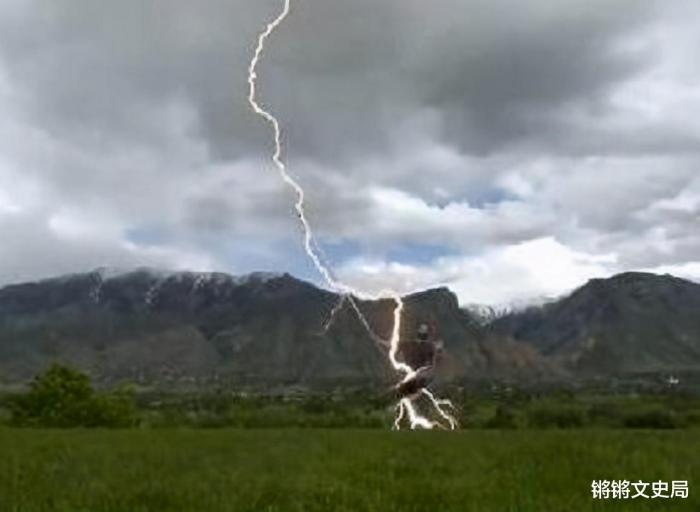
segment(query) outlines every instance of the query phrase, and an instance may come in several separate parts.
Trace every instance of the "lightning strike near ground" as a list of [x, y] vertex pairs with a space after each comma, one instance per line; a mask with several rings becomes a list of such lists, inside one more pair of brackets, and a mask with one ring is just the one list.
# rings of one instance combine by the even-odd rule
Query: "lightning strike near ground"
[[[303, 231], [303, 246], [308, 257], [329, 287], [341, 295], [340, 303], [333, 309], [330, 320], [324, 325], [324, 330], [328, 329], [335, 316], [346, 301], [351, 305], [361, 323], [375, 341], [388, 348], [388, 356], [391, 366], [401, 377], [401, 384], [406, 383], [417, 376], [421, 369], [415, 369], [398, 359], [404, 302], [400, 295], [392, 292], [372, 299], [391, 298], [395, 303], [392, 333], [388, 343], [376, 334], [360, 309], [355, 297], [368, 297], [368, 295], [336, 279], [330, 267], [325, 265], [316, 249], [317, 245], [305, 209], [305, 192], [301, 185], [288, 172], [283, 159], [282, 132], [278, 119], [257, 101], [257, 67], [263, 54], [267, 40], [289, 15], [291, 7], [291, 0], [283, 0], [283, 9], [258, 35], [254, 53], [248, 68], [248, 102], [252, 110], [269, 124], [273, 130], [274, 150], [271, 157], [281, 179], [295, 193], [296, 199], [294, 207]], [[412, 395], [402, 397], [397, 406], [397, 416], [394, 423], [394, 429], [400, 429], [403, 419], [407, 417], [411, 429], [423, 428], [430, 429], [437, 427], [455, 429], [458, 425], [454, 418], [445, 408], [453, 406], [449, 401], [435, 398], [431, 392], [424, 388]], [[430, 403], [440, 417], [447, 422], [447, 426], [423, 416], [417, 409], [416, 402], [421, 395], [427, 397]]]

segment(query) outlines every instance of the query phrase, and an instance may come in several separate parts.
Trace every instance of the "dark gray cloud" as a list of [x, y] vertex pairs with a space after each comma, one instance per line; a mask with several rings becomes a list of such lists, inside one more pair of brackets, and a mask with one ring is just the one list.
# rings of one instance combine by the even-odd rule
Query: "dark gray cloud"
[[[516, 266], [515, 259], [552, 257], [560, 262], [565, 283], [586, 275], [629, 268], [691, 268], [700, 258], [698, 165], [700, 161], [700, 122], [691, 114], [700, 108], [700, 65], [691, 50], [700, 44], [699, 7], [690, 0], [666, 3], [655, 0], [436, 0], [428, 3], [411, 0], [292, 0], [292, 14], [270, 39], [259, 73], [261, 100], [280, 116], [291, 171], [307, 187], [310, 217], [324, 242], [356, 247], [352, 254], [335, 254], [344, 274], [360, 282], [379, 268], [397, 282], [420, 271], [431, 280], [445, 280], [466, 291], [465, 282], [501, 269], [530, 275], [519, 284], [526, 294], [550, 293], [537, 288], [539, 265]], [[8, 0], [0, 8], [0, 235], [15, 240], [0, 261], [0, 282], [103, 264], [131, 262], [252, 270], [255, 263], [305, 273], [289, 192], [279, 183], [269, 162], [270, 131], [248, 108], [246, 75], [257, 32], [278, 12], [282, 2], [243, 0], [120, 2]], [[398, 247], [424, 245], [445, 250], [427, 269], [405, 260], [396, 268], [388, 255]], [[32, 236], [17, 236], [18, 231], [33, 224]]]
[[644, 47], [625, 51], [622, 47], [625, 37], [651, 22], [654, 10], [651, 2], [623, 1], [605, 2], [518, 2], [505, 0], [495, 2], [435, 1], [428, 6], [423, 2], [318, 2], [307, 0], [300, 2], [270, 58], [272, 68], [279, 67], [279, 75], [270, 75], [269, 96], [285, 118], [297, 128], [290, 136], [293, 154], [308, 153], [333, 160], [341, 156], [353, 156], [359, 147], [364, 155], [368, 150], [383, 151], [390, 145], [401, 146], [407, 137], [404, 132], [418, 114], [432, 113], [432, 135], [469, 153], [490, 153], [508, 144], [542, 139], [571, 123], [557, 115], [561, 105], [606, 109], [606, 94], [616, 83], [642, 70], [649, 57]]
[[[623, 39], [651, 21], [652, 3], [626, 0], [584, 3], [577, 0], [557, 2], [500, 0], [496, 2], [435, 1], [429, 4], [394, 0], [385, 2], [299, 0], [286, 24], [273, 37], [262, 73], [262, 94], [289, 124], [288, 138], [292, 155], [335, 160], [338, 156], [363, 157], [371, 150], [382, 152], [389, 145], [402, 145], [407, 122], [424, 111], [434, 114], [434, 136], [470, 152], [491, 152], [506, 144], [555, 133], [567, 122], [558, 116], [560, 106], [575, 104], [606, 109], [606, 92], [621, 80], [641, 70], [648, 59], [646, 50], [620, 50]], [[265, 128], [251, 119], [245, 103], [245, 68], [260, 21], [272, 16], [277, 2], [211, 1], [199, 2], [122, 2], [101, 5], [86, 1], [58, 2], [40, 6], [32, 2], [2, 23], [2, 52], [12, 75], [23, 87], [27, 108], [47, 130], [80, 138], [99, 132], [106, 136], [155, 145], [164, 143], [153, 121], [154, 112], [176, 101], [185, 101], [197, 116], [194, 123], [215, 156], [230, 158], [260, 151]]]

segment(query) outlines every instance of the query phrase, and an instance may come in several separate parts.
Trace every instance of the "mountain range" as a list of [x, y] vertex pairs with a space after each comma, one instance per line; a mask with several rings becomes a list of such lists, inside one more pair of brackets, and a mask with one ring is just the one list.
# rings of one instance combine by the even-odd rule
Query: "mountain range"
[[561, 300], [495, 319], [490, 325], [493, 331], [533, 345], [543, 355], [558, 360], [578, 373], [591, 374], [612, 374], [661, 371], [676, 372], [700, 368], [700, 284], [671, 276], [642, 273], [624, 273], [608, 279], [594, 279]]
[[[112, 275], [98, 271], [6, 286], [0, 290], [0, 384], [25, 382], [52, 361], [66, 362], [88, 371], [97, 382], [118, 382], [245, 385], [249, 386], [389, 383], [395, 379], [382, 342], [391, 336], [395, 303], [391, 300], [356, 301], [368, 325], [363, 325], [349, 300], [341, 303], [338, 295], [286, 274], [253, 273], [242, 277], [219, 273], [174, 272], [168, 273], [143, 269]], [[544, 305], [483, 320], [475, 311], [460, 307], [456, 296], [447, 288], [437, 288], [406, 296], [401, 337], [409, 340], [420, 322], [435, 326], [445, 348], [437, 373], [442, 381], [497, 379], [531, 382], [601, 376], [617, 376], [639, 372], [700, 372], [700, 284], [666, 275], [627, 273], [607, 279], [593, 279], [567, 296]]]

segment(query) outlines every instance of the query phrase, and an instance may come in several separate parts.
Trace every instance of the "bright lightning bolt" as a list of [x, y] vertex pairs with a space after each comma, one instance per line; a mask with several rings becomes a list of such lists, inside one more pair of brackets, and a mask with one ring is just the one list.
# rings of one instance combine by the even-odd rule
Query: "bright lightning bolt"
[[266, 40], [271, 34], [284, 20], [290, 12], [290, 0], [284, 0], [284, 6], [282, 12], [273, 20], [259, 36], [255, 52], [248, 69], [248, 78], [249, 90], [248, 101], [254, 112], [265, 119], [272, 127], [274, 131], [274, 141], [275, 147], [272, 159], [283, 181], [292, 188], [296, 195], [295, 209], [302, 225], [304, 233], [304, 249], [316, 268], [330, 286], [338, 291], [344, 287], [333, 278], [330, 271], [321, 261], [313, 247], [314, 240], [312, 231], [305, 212], [305, 194], [303, 188], [290, 176], [282, 159], [281, 129], [277, 118], [258, 104], [256, 97], [256, 81], [257, 77], [256, 68], [263, 52]]
[[437, 424], [434, 422], [419, 414], [411, 398], [406, 397], [406, 398], [401, 399], [401, 404], [407, 412], [410, 423], [410, 427], [413, 431], [418, 428], [429, 429], [433, 429]]
[[[295, 209], [303, 229], [303, 243], [306, 254], [328, 285], [342, 295], [341, 301], [332, 311], [331, 318], [323, 328], [327, 330], [338, 312], [346, 300], [350, 303], [364, 327], [375, 340], [386, 346], [387, 342], [375, 334], [358, 305], [355, 296], [368, 296], [335, 279], [330, 268], [324, 264], [315, 248], [316, 244], [313, 233], [305, 211], [305, 194], [303, 188], [288, 172], [282, 157], [282, 148], [280, 123], [274, 115], [258, 103], [256, 93], [257, 74], [256, 70], [263, 53], [267, 39], [290, 13], [290, 0], [283, 0], [283, 7], [281, 11], [258, 36], [254, 53], [248, 68], [248, 82], [249, 86], [248, 101], [253, 111], [262, 118], [272, 127], [274, 136], [274, 149], [272, 160], [283, 182], [293, 190], [296, 196]], [[393, 299], [395, 304], [393, 328], [389, 344], [389, 360], [394, 370], [403, 375], [402, 384], [417, 376], [417, 371], [397, 359], [398, 355], [404, 303], [399, 294], [393, 292], [382, 296]], [[404, 416], [408, 417], [411, 429], [421, 428], [430, 429], [442, 425], [423, 416], [417, 411], [414, 401], [417, 397], [401, 397], [398, 407], [398, 414], [394, 423], [395, 429], [400, 429]], [[457, 425], [456, 420], [443, 408], [450, 402], [436, 399], [428, 389], [422, 388], [421, 393], [428, 397], [438, 414], [447, 421], [451, 429], [455, 429]]]
[[453, 404], [449, 400], [441, 399], [437, 399], [433, 394], [433, 393], [426, 388], [422, 388], [421, 393], [426, 396], [427, 396], [430, 401], [435, 409], [442, 418], [447, 421], [449, 425], [451, 430], [456, 429], [458, 425], [456, 419], [443, 408], [445, 407], [454, 408]]
[[250, 62], [248, 70], [248, 81], [249, 87], [248, 102], [255, 113], [263, 118], [272, 126], [274, 134], [274, 150], [272, 159], [282, 180], [293, 190], [296, 196], [295, 209], [303, 229], [304, 250], [317, 270], [331, 288], [346, 296], [370, 333], [374, 334], [351, 294], [361, 295], [360, 293], [334, 278], [331, 271], [322, 261], [315, 249], [316, 245], [311, 227], [305, 212], [305, 194], [303, 188], [287, 171], [286, 166], [282, 159], [281, 127], [277, 118], [258, 103], [256, 93], [257, 74], [256, 69], [264, 50], [266, 40], [285, 19], [290, 11], [290, 0], [284, 0], [283, 8], [279, 15], [266, 26], [265, 30], [258, 35], [257, 43], [253, 57]]
[[405, 408], [403, 404], [403, 401], [399, 401], [397, 405], [397, 410], [398, 410], [396, 418], [395, 418], [393, 426], [394, 430], [400, 430], [401, 426], [401, 423], [405, 414]]

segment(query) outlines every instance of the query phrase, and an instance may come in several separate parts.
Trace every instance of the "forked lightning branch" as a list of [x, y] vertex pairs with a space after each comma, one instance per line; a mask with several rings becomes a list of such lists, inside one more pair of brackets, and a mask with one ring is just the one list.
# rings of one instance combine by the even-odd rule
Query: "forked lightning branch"
[[[379, 342], [387, 351], [390, 364], [400, 377], [400, 381], [396, 388], [399, 397], [394, 427], [399, 430], [405, 419], [412, 429], [420, 428], [429, 429], [437, 427], [453, 429], [457, 428], [457, 422], [449, 411], [453, 407], [449, 401], [437, 398], [428, 388], [434, 369], [434, 351], [417, 350], [413, 361], [399, 360], [399, 350], [401, 338], [404, 304], [401, 296], [393, 291], [376, 296], [372, 296], [337, 279], [329, 266], [325, 264], [316, 250], [317, 244], [305, 208], [305, 193], [301, 185], [288, 172], [284, 161], [281, 139], [281, 127], [277, 118], [257, 101], [257, 68], [262, 56], [268, 38], [290, 13], [290, 0], [283, 0], [283, 7], [280, 13], [272, 20], [258, 36], [255, 50], [248, 69], [248, 82], [249, 86], [248, 101], [253, 111], [272, 127], [274, 138], [274, 150], [271, 158], [280, 178], [296, 194], [295, 210], [303, 231], [303, 243], [306, 254], [329, 287], [341, 295], [341, 305], [346, 301], [351, 305], [359, 320], [375, 341]], [[395, 303], [393, 327], [390, 340], [386, 341], [377, 336], [359, 307], [356, 297], [366, 299], [391, 298]], [[434, 409], [438, 419], [431, 419], [420, 412], [415, 403], [422, 396]], [[424, 342], [429, 329], [426, 325], [420, 325], [417, 336], [420, 342]], [[331, 316], [331, 322], [338, 307]]]

